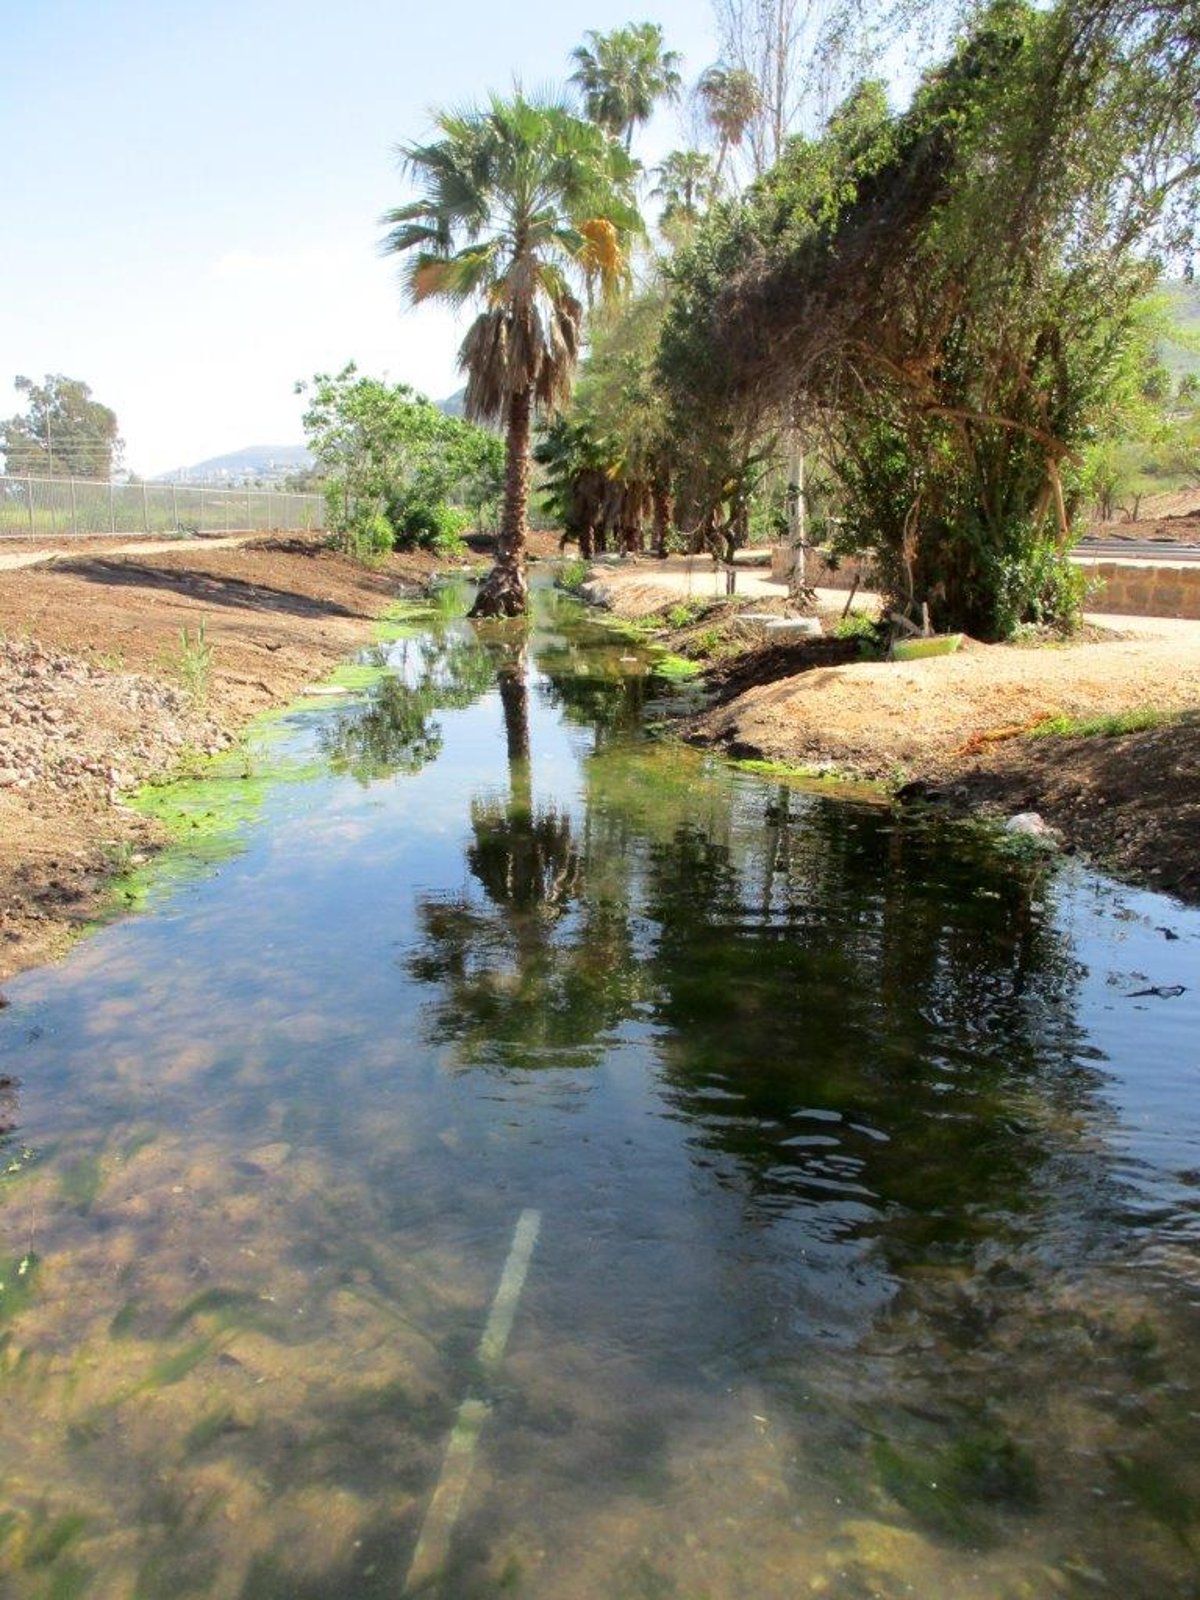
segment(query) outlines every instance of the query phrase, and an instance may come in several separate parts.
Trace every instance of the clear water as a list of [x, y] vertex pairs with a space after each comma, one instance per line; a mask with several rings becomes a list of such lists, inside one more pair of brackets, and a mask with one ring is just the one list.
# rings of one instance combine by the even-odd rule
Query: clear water
[[[0, 1022], [2, 1177], [0, 1181], [0, 1593], [7, 1597], [550, 1597], [554, 1599], [1197, 1596], [1200, 1487], [1200, 914], [1065, 867], [1005, 855], [970, 831], [897, 815], [871, 801], [753, 777], [644, 733], [662, 693], [640, 655], [546, 592], [528, 649], [457, 620], [387, 646], [388, 676], [350, 700], [297, 710], [257, 754], [282, 780], [246, 780], [239, 849], [189, 878], [166, 870], [146, 912], [98, 933], [63, 965], [17, 979]], [[513, 1231], [533, 1211], [541, 1226], [522, 1279]]]

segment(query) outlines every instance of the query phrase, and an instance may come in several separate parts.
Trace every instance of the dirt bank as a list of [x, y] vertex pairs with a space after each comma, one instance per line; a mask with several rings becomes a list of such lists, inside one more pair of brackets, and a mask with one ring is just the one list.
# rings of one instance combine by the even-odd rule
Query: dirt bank
[[[1037, 810], [1074, 846], [1125, 878], [1200, 901], [1200, 623], [1105, 617], [1091, 620], [1079, 642], [987, 647], [970, 641], [958, 655], [902, 663], [854, 660], [854, 645], [828, 638], [789, 647], [738, 647], [709, 673], [716, 702], [686, 725], [687, 736], [739, 755], [883, 780], [895, 789], [915, 782], [937, 801], [1004, 812]], [[648, 562], [625, 570], [606, 569], [602, 577], [615, 614], [645, 619], [657, 586], [659, 608], [678, 608], [688, 581], [694, 597], [701, 586], [672, 571], [656, 574]], [[1051, 719], [1090, 720], [1156, 711], [1172, 721], [1115, 736], [1032, 737], [1028, 730]], [[698, 637], [719, 633], [718, 654], [727, 650], [730, 632], [718, 607], [662, 634], [669, 648], [688, 650]], [[830, 591], [822, 595], [826, 627], [834, 624], [847, 598]], [[763, 588], [749, 604], [761, 611], [771, 591]]]
[[234, 548], [200, 543], [135, 554], [88, 547], [43, 565], [0, 573], [0, 977], [54, 955], [99, 910], [112, 868], [160, 843], [154, 825], [121, 805], [121, 796], [140, 781], [171, 771], [186, 752], [219, 750], [256, 713], [289, 700], [369, 638], [371, 624], [396, 596], [422, 588], [442, 562], [421, 554], [394, 558], [377, 572], [360, 567], [308, 537], [282, 536]]

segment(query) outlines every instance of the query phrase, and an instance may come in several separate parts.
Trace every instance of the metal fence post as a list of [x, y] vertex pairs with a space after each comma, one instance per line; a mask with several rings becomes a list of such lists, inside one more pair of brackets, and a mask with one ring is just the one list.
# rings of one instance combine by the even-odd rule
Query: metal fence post
[[33, 481], [31, 476], [26, 479], [27, 497], [27, 504], [29, 527], [29, 538], [35, 538], [34, 525], [33, 492]]

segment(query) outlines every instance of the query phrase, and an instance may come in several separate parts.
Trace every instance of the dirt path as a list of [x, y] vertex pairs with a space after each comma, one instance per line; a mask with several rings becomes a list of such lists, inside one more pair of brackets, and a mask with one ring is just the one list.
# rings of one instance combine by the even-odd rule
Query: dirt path
[[152, 824], [121, 805], [121, 795], [146, 778], [170, 772], [185, 749], [217, 750], [260, 710], [286, 702], [358, 647], [370, 635], [371, 623], [399, 593], [422, 587], [441, 562], [424, 555], [396, 557], [381, 571], [368, 571], [301, 535], [270, 539], [216, 540], [121, 552], [107, 542], [72, 548], [51, 562], [0, 572], [0, 977], [54, 955], [96, 912], [115, 862], [154, 848], [158, 838]]
[[30, 545], [10, 540], [0, 541], [0, 571], [42, 565], [56, 561], [76, 559], [83, 554], [152, 554], [225, 548], [239, 548], [255, 542], [270, 542], [271, 535], [245, 534], [184, 541], [173, 539], [130, 540], [122, 538], [79, 540], [70, 546], [38, 544]]
[[[1068, 645], [986, 646], [970, 643], [957, 655], [911, 662], [837, 661], [832, 644], [759, 651], [717, 674], [718, 702], [690, 723], [689, 736], [739, 755], [881, 779], [894, 788], [916, 782], [916, 792], [965, 806], [982, 805], [1008, 813], [1036, 809], [1060, 830], [1068, 845], [1080, 848], [1119, 874], [1200, 901], [1200, 622], [1104, 616], [1091, 618], [1082, 641]], [[689, 578], [670, 566], [664, 574], [641, 564], [600, 574], [617, 614], [640, 616], [683, 597]], [[1051, 718], [1090, 719], [1156, 712], [1183, 719], [1115, 736], [1029, 738], [1030, 726]], [[839, 615], [847, 596], [826, 590], [819, 595], [829, 619]], [[756, 601], [781, 589], [758, 579]]]

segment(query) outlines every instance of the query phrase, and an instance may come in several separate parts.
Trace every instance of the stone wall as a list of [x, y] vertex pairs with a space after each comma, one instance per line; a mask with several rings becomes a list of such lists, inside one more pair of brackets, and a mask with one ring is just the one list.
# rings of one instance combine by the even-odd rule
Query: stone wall
[[[1095, 613], [1152, 616], [1200, 620], [1200, 562], [1158, 562], [1076, 556], [1076, 560], [1094, 586], [1085, 603], [1086, 609]], [[809, 551], [806, 571], [810, 586], [848, 590], [859, 576], [859, 589], [872, 590], [875, 578], [868, 563], [846, 557], [833, 568], [819, 551]], [[786, 544], [773, 547], [771, 573], [777, 581], [786, 582], [791, 551]]]
[[1096, 586], [1085, 601], [1086, 610], [1099, 613], [1152, 616], [1200, 620], [1200, 563], [1170, 562], [1154, 563], [1122, 559], [1092, 559], [1079, 559], [1078, 563]]

